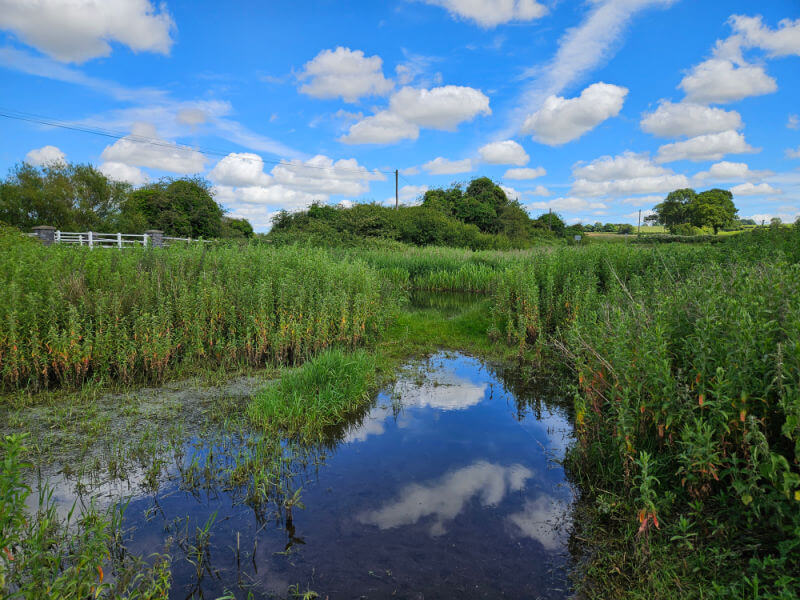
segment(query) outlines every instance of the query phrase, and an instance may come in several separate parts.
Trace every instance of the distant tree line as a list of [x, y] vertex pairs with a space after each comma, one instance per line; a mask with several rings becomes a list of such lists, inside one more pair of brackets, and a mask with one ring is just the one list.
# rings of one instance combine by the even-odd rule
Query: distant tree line
[[349, 207], [316, 204], [305, 211], [290, 213], [282, 210], [273, 220], [273, 227], [268, 237], [275, 241], [290, 242], [300, 240], [310, 240], [320, 243], [357, 243], [365, 239], [387, 239], [415, 245], [438, 245], [484, 249], [501, 249], [527, 247], [542, 239], [563, 238], [579, 230], [567, 227], [557, 214], [548, 213], [532, 219], [518, 201], [509, 199], [503, 190], [487, 177], [473, 179], [468, 185], [455, 184], [448, 188], [431, 189], [424, 194], [419, 206], [402, 206], [397, 209], [374, 203], [362, 203]]
[[63, 231], [90, 231], [141, 233], [148, 229], [160, 229], [168, 235], [198, 238], [232, 238], [253, 236], [253, 228], [247, 220], [226, 217], [222, 207], [214, 200], [208, 182], [200, 178], [165, 179], [136, 188], [129, 184], [111, 180], [91, 165], [55, 163], [41, 167], [23, 163], [13, 168], [4, 180], [0, 181], [0, 220], [26, 231], [37, 225], [51, 225]]

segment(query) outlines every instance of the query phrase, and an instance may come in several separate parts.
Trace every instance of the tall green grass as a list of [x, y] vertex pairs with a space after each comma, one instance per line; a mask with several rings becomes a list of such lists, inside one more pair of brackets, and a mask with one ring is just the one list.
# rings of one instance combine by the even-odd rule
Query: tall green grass
[[288, 247], [273, 249], [263, 246], [115, 251], [22, 243], [8, 235], [0, 239], [0, 384], [3, 388], [77, 386], [89, 380], [118, 381], [161, 380], [175, 365], [234, 365], [295, 364], [330, 346], [356, 347], [377, 334], [394, 301], [386, 297], [379, 275], [360, 260], [336, 260], [323, 250]]

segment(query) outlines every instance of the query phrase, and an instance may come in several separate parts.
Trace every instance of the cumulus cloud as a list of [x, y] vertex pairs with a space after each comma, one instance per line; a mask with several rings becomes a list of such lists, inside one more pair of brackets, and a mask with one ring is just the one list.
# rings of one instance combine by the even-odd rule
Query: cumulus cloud
[[152, 124], [146, 123], [138, 123], [133, 126], [131, 135], [121, 138], [103, 150], [101, 157], [104, 161], [118, 163], [138, 167], [147, 167], [182, 174], [198, 173], [204, 169], [205, 159], [201, 153], [188, 147], [181, 146], [161, 138]]
[[730, 60], [713, 58], [696, 65], [682, 80], [678, 86], [686, 93], [688, 101], [700, 103], [726, 103], [736, 101], [748, 97], [771, 93], [777, 91], [777, 84], [774, 78], [768, 75], [761, 65], [748, 64], [743, 62], [737, 66]]
[[695, 179], [702, 181], [707, 180], [728, 182], [729, 181], [759, 179], [771, 175], [772, 171], [765, 171], [751, 170], [746, 163], [736, 162], [722, 161], [711, 165], [707, 171], [700, 172], [695, 175]]
[[554, 95], [547, 98], [540, 109], [528, 117], [523, 125], [522, 132], [531, 134], [536, 141], [553, 146], [561, 145], [580, 137], [607, 119], [616, 116], [622, 108], [628, 89], [623, 87], [599, 82], [586, 87], [578, 97], [568, 99]]
[[539, 210], [546, 210], [561, 211], [571, 213], [589, 210], [596, 211], [602, 211], [608, 208], [603, 202], [595, 202], [577, 197], [560, 197], [550, 201], [533, 202], [528, 205], [530, 209]]
[[479, 90], [469, 87], [448, 85], [429, 89], [404, 87], [391, 97], [389, 108], [390, 112], [417, 126], [434, 129], [452, 131], [462, 122], [472, 120], [479, 115], [490, 115], [489, 98]]
[[381, 111], [352, 125], [347, 134], [338, 139], [343, 142], [349, 144], [390, 144], [406, 139], [416, 140], [419, 135], [419, 127], [406, 121], [401, 117], [388, 111]]
[[49, 145], [44, 146], [44, 147], [32, 150], [27, 153], [25, 158], [25, 162], [37, 166], [43, 166], [61, 163], [65, 163], [66, 159], [65, 153], [55, 146]]
[[519, 180], [531, 180], [546, 175], [546, 170], [542, 167], [537, 167], [533, 168], [518, 168], [508, 169], [503, 176], [504, 179]]
[[150, 0], [39, 0], [0, 0], [0, 29], [10, 30], [24, 42], [58, 60], [65, 62], [83, 62], [89, 59], [111, 54], [111, 41], [128, 46], [133, 52], [148, 51], [167, 54], [173, 42], [171, 34], [175, 24], [162, 3], [158, 9]]
[[658, 107], [655, 111], [644, 115], [640, 123], [642, 130], [658, 137], [672, 138], [685, 136], [690, 137], [729, 130], [741, 129], [743, 125], [740, 113], [688, 102], [673, 103], [669, 101], [661, 101]]
[[429, 4], [436, 5], [446, 9], [455, 17], [472, 21], [485, 28], [494, 27], [501, 24], [513, 21], [528, 21], [540, 18], [547, 13], [547, 8], [534, 0], [423, 0]]
[[125, 182], [137, 186], [147, 183], [149, 178], [142, 170], [137, 167], [117, 162], [104, 162], [97, 169], [110, 179], [117, 181]]
[[729, 190], [736, 196], [749, 196], [772, 195], [783, 194], [782, 190], [773, 187], [767, 183], [755, 184], [751, 182], [747, 182], [733, 187]]
[[676, 174], [671, 170], [653, 163], [648, 155], [629, 152], [625, 152], [616, 156], [603, 156], [587, 164], [577, 163], [573, 168], [573, 175], [576, 179], [573, 183], [571, 193], [581, 196], [596, 196], [626, 194], [651, 194], [688, 186], [689, 181], [684, 175]]
[[262, 158], [258, 155], [250, 153], [231, 153], [220, 160], [208, 174], [209, 179], [221, 185], [236, 187], [255, 186], [265, 186], [272, 184], [272, 178], [264, 172], [264, 163]]
[[[662, 195], [647, 195], [645, 196], [641, 196], [625, 198], [620, 201], [624, 204], [630, 204], [636, 206], [652, 206], [660, 202], [664, 199]], [[652, 211], [647, 211], [645, 212], [649, 213]]]
[[472, 163], [471, 159], [455, 160], [449, 160], [442, 157], [438, 157], [422, 165], [427, 172], [434, 175], [451, 174], [464, 173], [472, 170]]
[[541, 196], [546, 197], [551, 195], [551, 193], [545, 186], [541, 185], [537, 185], [532, 189], [526, 192], [528, 195], [537, 196]]
[[421, 127], [440, 130], [452, 131], [462, 122], [471, 120], [481, 114], [490, 115], [489, 98], [479, 90], [468, 87], [447, 85], [430, 89], [405, 87], [392, 95], [388, 109], [379, 112], [352, 125], [346, 135], [340, 138], [342, 142], [350, 144], [384, 144], [393, 143], [405, 139], [417, 139]]
[[752, 48], [759, 48], [765, 51], [770, 57], [781, 57], [791, 55], [800, 55], [800, 19], [784, 19], [779, 22], [777, 29], [771, 29], [763, 24], [761, 16], [752, 17], [740, 15], [734, 15], [728, 20], [734, 32], [733, 39], [727, 41], [728, 46], [734, 44], [739, 47]]
[[700, 161], [713, 160], [720, 160], [727, 154], [751, 153], [758, 151], [746, 143], [744, 135], [732, 130], [719, 133], [702, 135], [683, 141], [662, 145], [658, 150], [656, 161], [661, 163], [682, 160]]
[[513, 140], [508, 140], [490, 143], [484, 146], [479, 149], [479, 153], [483, 161], [490, 164], [513, 165], [522, 166], [528, 163], [530, 158], [521, 145]]
[[300, 92], [317, 98], [326, 99], [339, 97], [348, 102], [356, 102], [361, 98], [367, 96], [382, 96], [388, 94], [394, 86], [393, 82], [385, 78], [382, 71], [382, 59], [378, 56], [366, 57], [363, 51], [338, 46], [335, 50], [323, 50], [313, 59], [305, 64], [304, 69], [297, 78], [305, 83], [298, 88]]

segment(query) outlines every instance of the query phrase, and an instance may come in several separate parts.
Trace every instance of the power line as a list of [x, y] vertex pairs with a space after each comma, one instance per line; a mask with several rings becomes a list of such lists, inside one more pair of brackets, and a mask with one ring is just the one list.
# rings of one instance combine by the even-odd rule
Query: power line
[[[154, 138], [132, 134], [127, 134], [97, 127], [92, 127], [59, 120], [35, 114], [0, 107], [0, 117], [28, 122], [95, 135], [117, 140], [125, 139], [136, 143], [186, 152], [194, 152], [209, 156], [225, 157], [233, 152], [201, 147], [192, 147]], [[326, 171], [358, 173], [366, 177], [377, 172], [383, 174], [393, 175], [395, 171], [376, 169], [355, 169], [343, 167], [309, 165], [305, 163], [298, 164], [292, 161], [267, 159], [260, 155], [256, 155], [262, 162], [290, 168], [306, 169], [317, 169]], [[256, 160], [252, 158], [239, 156], [238, 160]]]

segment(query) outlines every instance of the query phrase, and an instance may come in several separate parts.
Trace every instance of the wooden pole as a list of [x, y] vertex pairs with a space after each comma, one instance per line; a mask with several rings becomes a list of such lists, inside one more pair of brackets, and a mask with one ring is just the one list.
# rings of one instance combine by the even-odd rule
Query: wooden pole
[[639, 209], [638, 213], [638, 234], [641, 235], [641, 209]]
[[398, 185], [399, 171], [395, 169], [395, 193], [396, 199], [395, 208], [397, 209], [399, 205], [399, 183]]

